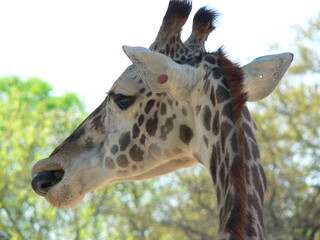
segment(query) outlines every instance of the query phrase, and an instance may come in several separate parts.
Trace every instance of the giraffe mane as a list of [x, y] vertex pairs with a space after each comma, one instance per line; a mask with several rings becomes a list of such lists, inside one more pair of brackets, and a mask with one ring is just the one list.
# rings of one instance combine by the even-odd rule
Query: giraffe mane
[[219, 63], [224, 73], [226, 84], [229, 89], [231, 97], [232, 107], [236, 127], [237, 145], [238, 154], [234, 160], [230, 170], [231, 180], [235, 189], [234, 197], [236, 198], [235, 205], [231, 211], [231, 214], [229, 220], [226, 224], [228, 229], [241, 239], [245, 236], [247, 220], [247, 204], [248, 200], [246, 192], [246, 180], [244, 148], [244, 131], [241, 125], [241, 119], [242, 111], [247, 100], [247, 94], [244, 89], [244, 73], [238, 64], [231, 61], [227, 58], [224, 50], [221, 47], [218, 51]]
[[235, 115], [235, 120], [238, 121], [240, 119], [244, 105], [247, 100], [247, 92], [245, 91], [244, 80], [244, 74], [241, 68], [238, 64], [233, 62], [228, 59], [226, 55], [225, 51], [222, 46], [218, 51], [220, 66], [222, 67], [226, 81], [227, 84], [230, 91], [233, 108], [233, 111]]

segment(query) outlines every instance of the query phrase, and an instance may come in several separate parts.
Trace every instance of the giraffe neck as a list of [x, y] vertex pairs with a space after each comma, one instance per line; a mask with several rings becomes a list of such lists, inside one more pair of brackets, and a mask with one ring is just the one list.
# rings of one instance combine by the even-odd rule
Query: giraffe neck
[[197, 141], [204, 144], [198, 144], [195, 151], [210, 173], [213, 181], [218, 201], [220, 222], [218, 239], [264, 239], [264, 234], [262, 213], [266, 183], [264, 173], [260, 161], [259, 153], [255, 137], [255, 126], [246, 107], [243, 102], [242, 106], [236, 106], [241, 100], [233, 101], [234, 91], [230, 85], [228, 78], [236, 77], [241, 79], [241, 76], [232, 76], [226, 72], [232, 63], [228, 62], [223, 66], [218, 58], [224, 57], [217, 54], [211, 58], [211, 66], [207, 67], [210, 74], [206, 80], [199, 82], [195, 91], [192, 97], [193, 106], [196, 117], [196, 132], [198, 132]]

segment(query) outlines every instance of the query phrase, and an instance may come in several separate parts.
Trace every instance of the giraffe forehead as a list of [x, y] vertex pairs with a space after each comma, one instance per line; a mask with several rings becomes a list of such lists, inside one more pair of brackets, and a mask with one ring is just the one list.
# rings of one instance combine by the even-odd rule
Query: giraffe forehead
[[111, 90], [117, 93], [121, 93], [131, 95], [137, 94], [142, 88], [146, 89], [146, 86], [137, 72], [134, 66], [130, 65], [121, 75], [115, 82]]

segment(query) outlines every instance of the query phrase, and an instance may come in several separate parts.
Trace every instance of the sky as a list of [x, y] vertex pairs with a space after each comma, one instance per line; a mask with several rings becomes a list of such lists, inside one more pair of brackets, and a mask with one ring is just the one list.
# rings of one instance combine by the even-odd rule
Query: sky
[[[26, 79], [33, 77], [37, 77], [51, 84], [55, 94], [61, 94], [67, 92], [75, 92], [85, 104], [88, 112], [93, 111], [105, 98], [108, 91], [130, 62], [122, 51], [122, 45], [149, 47], [155, 38], [168, 5], [169, 0], [129, 0], [125, 1], [87, 0], [0, 0], [0, 76], [16, 76]], [[220, 14], [217, 29], [210, 36], [206, 44], [207, 50], [213, 51], [224, 44], [230, 58], [244, 65], [259, 56], [280, 52], [294, 52], [295, 48], [292, 42], [294, 25], [305, 25], [307, 20], [316, 16], [320, 9], [320, 0], [291, 1], [281, 0], [267, 0], [263, 1], [255, 0], [194, 0], [192, 12], [182, 34], [182, 39], [186, 40], [191, 32], [192, 19], [194, 14], [200, 7], [207, 6], [218, 10]], [[279, 44], [279, 51], [270, 50], [270, 45]]]

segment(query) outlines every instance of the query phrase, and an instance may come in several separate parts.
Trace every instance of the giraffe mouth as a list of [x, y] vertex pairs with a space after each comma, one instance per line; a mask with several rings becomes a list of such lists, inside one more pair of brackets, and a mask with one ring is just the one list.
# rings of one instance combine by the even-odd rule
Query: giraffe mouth
[[64, 170], [54, 170], [50, 171], [44, 171], [40, 172], [33, 176], [31, 184], [33, 189], [38, 195], [42, 196], [46, 196], [46, 195], [50, 189], [61, 181], [65, 173]]

